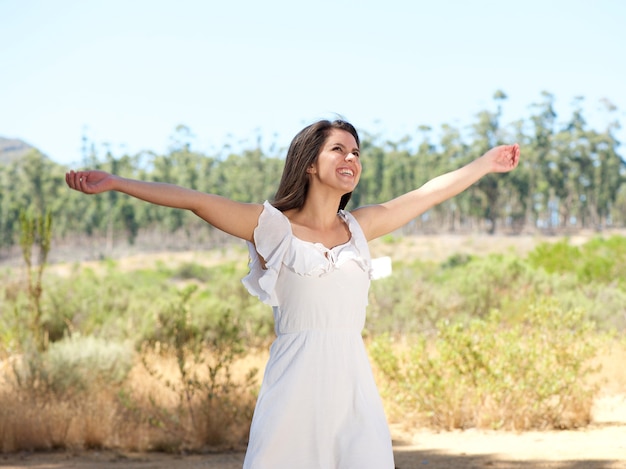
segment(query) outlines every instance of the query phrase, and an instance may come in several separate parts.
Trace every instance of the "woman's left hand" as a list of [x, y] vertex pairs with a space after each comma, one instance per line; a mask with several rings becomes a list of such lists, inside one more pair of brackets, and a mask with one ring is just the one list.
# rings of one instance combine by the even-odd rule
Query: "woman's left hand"
[[488, 159], [491, 168], [491, 172], [495, 172], [499, 173], [508, 172], [516, 168], [519, 162], [520, 152], [519, 144], [516, 144], [510, 145], [503, 145], [492, 148], [483, 155], [484, 158]]

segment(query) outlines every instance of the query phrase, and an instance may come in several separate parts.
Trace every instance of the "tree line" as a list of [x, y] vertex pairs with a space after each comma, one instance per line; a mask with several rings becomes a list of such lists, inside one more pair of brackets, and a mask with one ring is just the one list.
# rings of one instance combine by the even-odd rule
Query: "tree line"
[[[462, 194], [432, 209], [402, 229], [405, 234], [433, 232], [494, 232], [518, 233], [538, 230], [559, 233], [626, 226], [626, 162], [615, 135], [619, 125], [616, 109], [608, 100], [603, 101], [608, 124], [602, 129], [591, 128], [586, 121], [583, 98], [575, 99], [570, 116], [557, 121], [554, 96], [547, 92], [541, 94], [539, 102], [532, 104], [530, 116], [505, 125], [501, 121], [506, 94], [498, 90], [494, 95], [493, 108], [480, 111], [469, 125], [461, 127], [444, 124], [436, 131], [426, 125], [396, 141], [388, 141], [383, 136], [360, 130], [363, 170], [361, 181], [348, 208], [387, 200], [417, 187], [436, 175], [455, 169], [477, 157], [494, 145], [516, 141], [522, 146], [522, 157], [519, 168], [511, 174], [487, 176]], [[189, 213], [150, 205], [115, 192], [89, 197], [70, 191], [64, 181], [65, 168], [34, 151], [19, 160], [0, 167], [0, 248], [17, 244], [20, 231], [20, 213], [51, 214], [56, 240], [96, 237], [111, 243], [122, 241], [132, 243], [151, 233], [171, 237], [184, 244], [207, 238], [214, 230]], [[260, 142], [236, 153], [227, 146], [211, 155], [192, 149], [190, 129], [179, 125], [172, 136], [172, 143], [166, 155], [149, 152], [117, 155], [85, 140], [82, 167], [109, 171], [123, 176], [152, 181], [168, 182], [246, 202], [260, 202], [273, 197], [282, 171], [286, 149], [265, 151]]]

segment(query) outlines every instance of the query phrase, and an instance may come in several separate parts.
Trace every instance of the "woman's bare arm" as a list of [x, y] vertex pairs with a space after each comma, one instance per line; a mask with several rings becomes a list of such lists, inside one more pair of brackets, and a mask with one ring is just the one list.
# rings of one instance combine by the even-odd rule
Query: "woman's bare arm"
[[70, 188], [88, 194], [96, 194], [108, 191], [118, 191], [153, 204], [180, 209], [190, 210], [198, 216], [217, 228], [236, 237], [251, 241], [263, 205], [241, 203], [216, 195], [205, 193], [171, 184], [154, 182], [148, 182], [124, 178], [101, 171], [71, 171], [66, 174], [66, 182]]
[[357, 209], [353, 212], [369, 241], [394, 231], [434, 206], [460, 193], [476, 182], [485, 175], [494, 172], [507, 172], [513, 170], [518, 165], [520, 152], [519, 144], [504, 145], [493, 148], [479, 158], [461, 168], [434, 178], [417, 189], [384, 203], [362, 207]]

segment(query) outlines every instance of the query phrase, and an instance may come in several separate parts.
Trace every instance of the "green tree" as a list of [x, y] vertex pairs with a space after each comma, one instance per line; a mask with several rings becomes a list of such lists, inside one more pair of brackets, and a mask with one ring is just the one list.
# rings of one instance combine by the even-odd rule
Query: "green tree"
[[[502, 138], [503, 134], [500, 127], [501, 108], [500, 101], [506, 100], [506, 96], [502, 91], [497, 91], [494, 96], [494, 100], [498, 103], [496, 112], [486, 110], [482, 111], [478, 114], [478, 122], [472, 125], [474, 140], [472, 146], [472, 153], [474, 157], [479, 156], [484, 153], [489, 149], [504, 142]], [[480, 197], [481, 203], [482, 215], [488, 223], [488, 232], [491, 234], [495, 233], [497, 226], [497, 221], [501, 212], [501, 207], [499, 206], [501, 190], [500, 189], [503, 179], [503, 175], [497, 175], [489, 174], [481, 179], [469, 192], [479, 191], [482, 197]]]

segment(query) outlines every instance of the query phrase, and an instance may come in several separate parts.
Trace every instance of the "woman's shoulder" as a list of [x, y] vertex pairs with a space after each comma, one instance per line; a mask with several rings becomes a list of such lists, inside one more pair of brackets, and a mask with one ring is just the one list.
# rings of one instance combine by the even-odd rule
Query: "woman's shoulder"
[[279, 210], [272, 205], [269, 201], [264, 201], [262, 210], [259, 215], [257, 227], [255, 228], [254, 235], [255, 241], [260, 237], [264, 237], [268, 235], [276, 236], [277, 233], [287, 233], [290, 229], [290, 223], [288, 218]]

